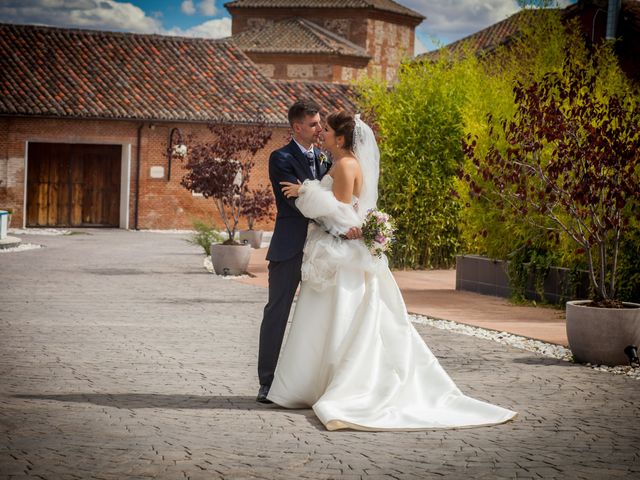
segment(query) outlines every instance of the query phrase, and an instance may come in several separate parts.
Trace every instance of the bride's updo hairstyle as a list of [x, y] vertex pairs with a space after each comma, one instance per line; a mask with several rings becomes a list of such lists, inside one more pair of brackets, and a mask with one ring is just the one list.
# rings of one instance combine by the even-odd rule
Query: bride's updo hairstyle
[[347, 150], [352, 151], [353, 147], [355, 123], [355, 119], [353, 115], [344, 110], [339, 110], [328, 115], [326, 121], [329, 126], [335, 131], [335, 136], [344, 136], [344, 143], [342, 147]]

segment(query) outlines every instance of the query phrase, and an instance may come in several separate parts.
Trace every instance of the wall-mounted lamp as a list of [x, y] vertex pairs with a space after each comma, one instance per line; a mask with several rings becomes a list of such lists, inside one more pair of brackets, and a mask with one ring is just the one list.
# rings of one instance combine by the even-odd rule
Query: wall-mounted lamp
[[169, 181], [171, 176], [171, 170], [172, 160], [174, 156], [180, 159], [182, 159], [186, 157], [188, 151], [187, 146], [184, 142], [183, 136], [181, 131], [178, 127], [173, 127], [170, 132], [167, 153], [168, 158], [167, 181]]

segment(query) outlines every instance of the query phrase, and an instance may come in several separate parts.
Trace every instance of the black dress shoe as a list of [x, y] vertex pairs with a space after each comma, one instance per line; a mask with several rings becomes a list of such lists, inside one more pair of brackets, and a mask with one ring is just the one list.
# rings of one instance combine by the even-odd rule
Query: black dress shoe
[[272, 401], [267, 398], [267, 396], [269, 392], [270, 386], [266, 385], [261, 385], [256, 399], [257, 402], [265, 404], [269, 404], [273, 403]]

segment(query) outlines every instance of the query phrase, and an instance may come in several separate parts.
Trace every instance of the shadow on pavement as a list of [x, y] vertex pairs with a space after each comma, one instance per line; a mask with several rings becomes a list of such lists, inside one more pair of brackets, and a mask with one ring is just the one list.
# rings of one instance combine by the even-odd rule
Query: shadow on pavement
[[554, 358], [544, 357], [530, 356], [532, 357], [519, 357], [512, 360], [514, 363], [518, 363], [530, 365], [551, 365], [560, 366], [575, 367], [581, 365], [575, 363]]
[[[218, 409], [241, 410], [264, 410], [281, 409], [276, 405], [266, 405], [257, 403], [254, 396], [196, 396], [192, 395], [143, 393], [105, 394], [86, 393], [88, 394], [23, 394], [13, 395], [14, 398], [37, 400], [49, 400], [63, 402], [91, 403], [97, 405], [128, 409], [147, 408], [190, 409]], [[293, 410], [297, 412], [313, 414], [312, 409]]]

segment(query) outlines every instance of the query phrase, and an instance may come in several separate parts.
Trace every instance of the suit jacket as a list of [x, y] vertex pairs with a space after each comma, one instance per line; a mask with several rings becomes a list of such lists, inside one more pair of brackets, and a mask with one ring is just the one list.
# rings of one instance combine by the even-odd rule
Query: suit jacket
[[[286, 261], [302, 251], [305, 243], [309, 219], [303, 216], [295, 205], [295, 198], [286, 198], [282, 191], [282, 187], [279, 182], [284, 181], [295, 183], [313, 178], [307, 159], [293, 139], [285, 146], [271, 153], [269, 161], [269, 176], [274, 194], [277, 212], [274, 230], [266, 258], [270, 261]], [[331, 166], [330, 161], [321, 166], [319, 159], [320, 150], [314, 147], [317, 179], [321, 179]]]

